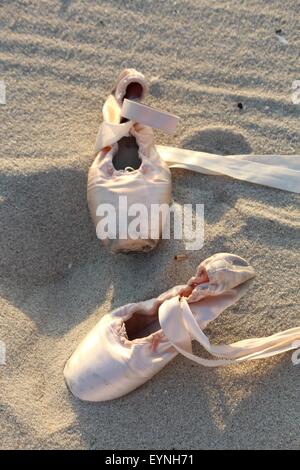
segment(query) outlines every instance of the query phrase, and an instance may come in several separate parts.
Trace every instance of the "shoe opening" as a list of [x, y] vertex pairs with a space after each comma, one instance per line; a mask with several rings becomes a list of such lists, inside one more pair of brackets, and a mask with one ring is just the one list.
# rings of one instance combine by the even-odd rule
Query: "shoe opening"
[[[161, 328], [158, 317], [158, 308], [152, 315], [143, 314], [145, 313], [136, 312], [124, 323], [127, 337], [131, 341], [138, 338], [142, 338], [154, 333], [160, 330]], [[196, 286], [209, 282], [209, 278], [204, 268], [201, 273], [198, 277], [193, 278], [192, 283], [183, 288], [180, 295], [183, 297], [189, 297]]]
[[[127, 86], [125, 94], [122, 100], [123, 102], [125, 98], [129, 100], [137, 100], [137, 101], [141, 100], [144, 91], [143, 87], [140, 83], [136, 82], [132, 82]], [[120, 123], [128, 122], [128, 119], [124, 117], [121, 117]]]
[[126, 89], [126, 92], [123, 99], [124, 100], [125, 98], [131, 100], [139, 100], [142, 98], [143, 92], [143, 88], [141, 84], [137, 82], [130, 82]]
[[158, 310], [152, 315], [147, 315], [139, 312], [135, 312], [130, 319], [125, 322], [125, 327], [127, 338], [131, 341], [135, 339], [140, 338], [146, 337], [155, 332], [160, 330], [160, 326], [158, 318]]
[[130, 171], [135, 170], [139, 168], [142, 162], [139, 156], [139, 148], [137, 144], [136, 140], [134, 136], [130, 136], [128, 137], [124, 137], [119, 140], [118, 145], [118, 150], [114, 156], [112, 160], [113, 165], [116, 170], [126, 170]]
[[[144, 90], [143, 86], [139, 83], [137, 82], [130, 82], [126, 88], [125, 93], [122, 99], [123, 103], [124, 99], [140, 101], [141, 100], [143, 96]], [[120, 123], [128, 122], [127, 118], [122, 117], [120, 121]]]

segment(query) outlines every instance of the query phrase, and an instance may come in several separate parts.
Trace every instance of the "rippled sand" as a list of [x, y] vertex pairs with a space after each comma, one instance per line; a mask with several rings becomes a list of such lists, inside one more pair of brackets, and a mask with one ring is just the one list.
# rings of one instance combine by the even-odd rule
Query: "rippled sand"
[[[188, 279], [200, 260], [218, 251], [232, 251], [248, 259], [259, 274], [247, 296], [206, 331], [214, 341], [230, 341], [268, 334], [299, 324], [299, 196], [222, 177], [210, 177], [178, 170], [173, 172], [174, 198], [177, 203], [205, 203], [205, 245], [201, 251], [191, 253], [186, 261], [176, 262], [173, 256], [183, 251], [182, 242], [163, 242], [155, 252], [145, 255], [113, 257], [99, 247], [86, 205], [86, 180], [102, 104], [121, 68], [128, 66], [142, 70], [151, 81], [148, 103], [179, 115], [181, 119], [175, 138], [157, 132], [157, 142], [224, 154], [249, 153], [275, 153], [300, 154], [300, 105], [293, 105], [291, 97], [293, 80], [300, 80], [299, 59], [299, 6], [297, 0], [226, 1], [75, 1], [58, 2], [17, 1], [0, 7], [0, 80], [6, 80], [7, 105], [0, 105], [1, 279], [0, 339], [5, 340], [7, 348], [7, 365], [0, 368], [0, 448], [107, 448], [111, 449], [138, 448], [192, 449], [201, 448], [300, 448], [300, 409], [299, 368], [292, 365], [290, 353], [268, 360], [213, 370], [196, 367], [180, 356], [149, 383], [124, 399], [104, 404], [83, 404], [70, 396], [63, 381], [62, 370], [65, 362], [78, 342], [103, 314], [112, 308], [128, 302], [156, 296], [164, 289]], [[274, 32], [281, 28], [289, 44], [284, 44]]]

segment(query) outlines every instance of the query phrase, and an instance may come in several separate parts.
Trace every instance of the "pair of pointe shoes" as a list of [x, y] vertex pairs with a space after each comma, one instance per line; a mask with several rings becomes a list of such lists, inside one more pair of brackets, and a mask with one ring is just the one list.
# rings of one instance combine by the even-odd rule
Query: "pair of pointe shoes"
[[[300, 326], [263, 338], [254, 338], [227, 345], [212, 345], [203, 331], [208, 324], [243, 296], [255, 274], [254, 269], [241, 257], [227, 253], [220, 253], [212, 256], [200, 264], [195, 275], [186, 284], [173, 287], [156, 298], [123, 306], [104, 316], [80, 344], [66, 364], [64, 371], [65, 380], [72, 393], [80, 399], [90, 401], [104, 401], [118, 398], [132, 391], [150, 379], [171, 361], [178, 353], [203, 366], [214, 367], [271, 356], [300, 347]], [[171, 177], [169, 168], [160, 157], [154, 146], [153, 133], [151, 127], [132, 122], [122, 116], [123, 100], [142, 100], [148, 88], [143, 76], [134, 70], [128, 69], [121, 74], [116, 87], [105, 103], [103, 110], [104, 123], [100, 129], [96, 143], [97, 155], [89, 171], [88, 184], [88, 204], [95, 226], [100, 221], [96, 211], [100, 203], [110, 203], [118, 209], [119, 195], [126, 195], [129, 200], [128, 204], [142, 201], [148, 208], [152, 204], [169, 203], [171, 198]], [[153, 249], [160, 240], [149, 237], [137, 240], [106, 238], [105, 243], [113, 252], [146, 251]], [[198, 341], [213, 358], [208, 359], [195, 356], [192, 351], [192, 340]], [[292, 354], [293, 364], [300, 364], [299, 349]], [[162, 126], [172, 127], [172, 118]]]

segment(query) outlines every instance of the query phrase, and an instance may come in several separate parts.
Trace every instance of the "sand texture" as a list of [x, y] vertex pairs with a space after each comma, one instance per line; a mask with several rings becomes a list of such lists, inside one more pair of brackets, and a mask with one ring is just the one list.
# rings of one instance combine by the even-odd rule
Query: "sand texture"
[[[199, 252], [191, 252], [186, 260], [177, 263], [173, 256], [185, 250], [182, 241], [163, 241], [155, 251], [146, 255], [112, 256], [99, 246], [87, 209], [86, 182], [102, 105], [120, 70], [125, 67], [136, 67], [152, 81], [147, 103], [182, 117], [174, 138], [156, 131], [157, 143], [196, 149], [223, 154], [300, 154], [300, 106], [292, 103], [292, 82], [300, 78], [299, 0], [220, 1], [204, 0], [152, 1], [148, 0], [44, 1], [25, 0], [0, 3], [0, 79], [6, 82], [7, 105], [0, 105], [1, 271], [0, 337], [7, 345], [7, 365], [0, 367], [0, 448], [5, 449], [106, 449], [193, 449], [200, 448], [295, 449], [300, 447], [300, 369], [292, 364], [290, 354], [220, 369], [204, 369], [179, 356], [149, 383], [123, 399], [103, 404], [81, 403], [70, 395], [64, 384], [62, 370], [66, 360], [91, 327], [110, 309], [129, 302], [153, 297], [175, 284], [184, 283], [193, 273], [200, 260], [218, 251], [230, 251], [248, 259], [258, 274], [247, 296], [221, 316], [206, 332], [214, 342], [232, 341], [254, 336], [261, 336], [299, 325], [299, 195], [220, 177], [207, 176], [173, 169], [173, 198], [178, 203], [205, 203], [205, 245]], [[275, 32], [281, 27], [288, 44], [279, 40]], [[238, 110], [237, 102], [243, 102], [244, 110]]]

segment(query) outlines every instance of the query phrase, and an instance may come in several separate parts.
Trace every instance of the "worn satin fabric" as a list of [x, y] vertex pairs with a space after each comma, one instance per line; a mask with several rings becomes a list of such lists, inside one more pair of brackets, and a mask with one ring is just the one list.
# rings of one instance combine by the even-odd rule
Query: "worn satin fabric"
[[[300, 193], [300, 155], [237, 155], [225, 156], [172, 147], [158, 145], [156, 148], [161, 158], [167, 163], [170, 168], [181, 168], [209, 175], [225, 175], [237, 179], [288, 191], [291, 192]], [[130, 121], [124, 124], [111, 123], [106, 119], [100, 128], [96, 141], [95, 150], [98, 151], [104, 147], [117, 141], [129, 132], [135, 121]]]
[[[112, 252], [127, 251], [149, 251], [156, 246], [161, 236], [163, 220], [161, 219], [152, 227], [150, 217], [152, 204], [169, 204], [171, 200], [171, 174], [167, 164], [162, 160], [155, 147], [152, 128], [128, 121], [120, 124], [121, 116], [122, 94], [130, 81], [138, 81], [146, 87], [137, 71], [131, 70], [129, 75], [122, 79], [118, 84], [116, 93], [109, 96], [103, 107], [103, 117], [104, 121], [99, 130], [95, 145], [96, 157], [89, 171], [88, 180], [87, 196], [89, 209], [96, 228], [101, 219], [97, 210], [101, 204], [111, 204], [115, 209], [118, 223], [116, 236], [109, 234], [103, 242], [109, 247]], [[148, 232], [136, 240], [129, 237], [122, 237], [121, 233], [125, 233], [129, 222], [128, 220], [119, 219], [119, 202], [121, 196], [126, 196], [128, 207], [138, 203], [143, 205], [147, 212], [145, 223], [148, 227]], [[138, 147], [139, 156], [142, 162], [139, 168], [133, 171], [119, 170], [115, 169], [112, 162], [114, 156], [118, 149], [118, 142], [121, 138], [130, 135], [134, 136]]]
[[[169, 168], [156, 151], [154, 144], [153, 132], [151, 128], [136, 124], [130, 129], [130, 133], [134, 136], [139, 147], [139, 156], [142, 162], [138, 169], [130, 172], [117, 170], [113, 167], [112, 160], [117, 148], [117, 144], [113, 145], [107, 153], [101, 151], [95, 159], [89, 171], [87, 197], [90, 212], [96, 228], [101, 219], [97, 210], [100, 204], [110, 204], [115, 208], [118, 224], [116, 237], [108, 236], [104, 242], [113, 252], [124, 251], [147, 251], [155, 247], [161, 236], [163, 222], [161, 218], [154, 227], [155, 220], [151, 221], [149, 217], [151, 213], [151, 205], [169, 204], [171, 200], [171, 176]], [[126, 235], [122, 240], [121, 233], [127, 233], [128, 219], [119, 218], [119, 203], [122, 196], [127, 197], [128, 208], [138, 203], [143, 205], [146, 210], [145, 215], [140, 214], [147, 219], [145, 223], [148, 227], [148, 231], [141, 239], [133, 240]]]
[[[265, 338], [254, 338], [227, 345], [213, 346], [203, 331], [208, 324], [219, 316], [224, 310], [238, 301], [249, 288], [249, 283], [255, 275], [253, 268], [242, 258], [228, 253], [219, 253], [209, 258], [200, 264], [195, 277], [191, 278], [186, 285], [176, 286], [157, 298], [142, 302], [128, 304], [104, 316], [80, 344], [67, 363], [64, 372], [66, 382], [72, 393], [81, 400], [102, 401], [118, 398], [132, 391], [147, 381], [162, 369], [179, 353], [202, 365], [211, 367], [222, 366], [235, 362], [257, 359], [281, 353], [285, 351], [298, 348], [300, 344], [300, 326]], [[129, 341], [125, 333], [124, 322], [137, 312], [153, 316], [157, 311], [161, 329], [146, 337]], [[182, 294], [193, 285], [195, 279], [205, 267], [210, 281], [193, 289], [189, 297], [183, 299]], [[192, 340], [196, 340], [211, 354], [218, 359], [204, 359], [194, 355], [191, 346]], [[155, 336], [160, 340], [154, 352], [152, 345]], [[298, 360], [299, 350], [293, 354], [294, 364]]]
[[[300, 193], [300, 155], [241, 155], [223, 156], [190, 150], [158, 145], [156, 148], [161, 158], [167, 163], [170, 168], [181, 168], [209, 175], [225, 175], [237, 179], [253, 183], [267, 186], [296, 193]], [[107, 122], [100, 128], [96, 143], [96, 149], [105, 144], [110, 146], [115, 139], [119, 140], [133, 123], [129, 120], [124, 128], [122, 124], [110, 126]]]

